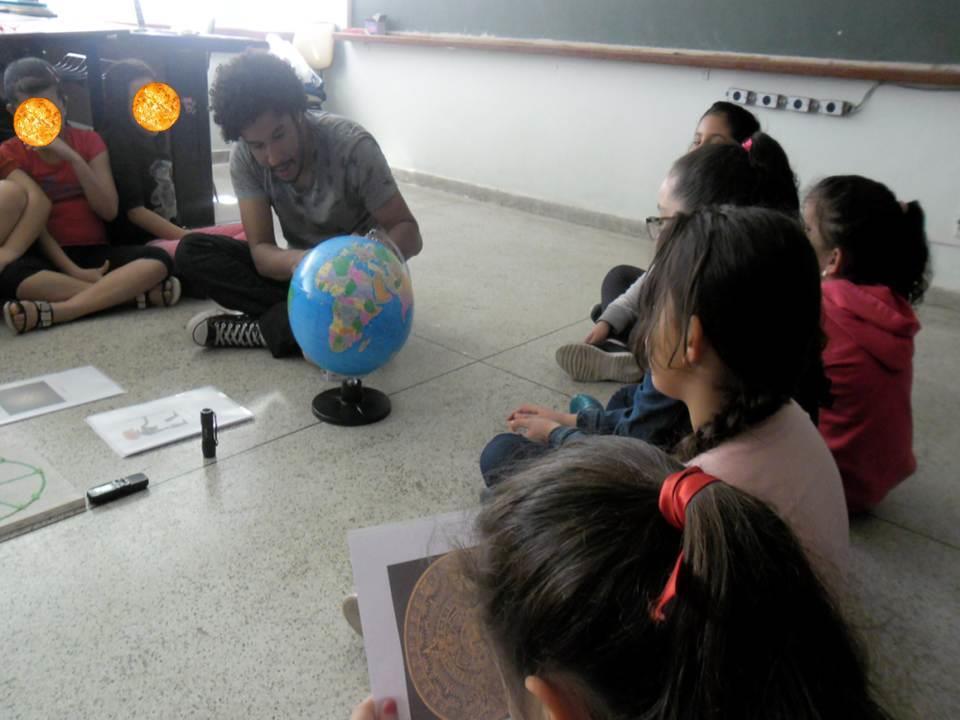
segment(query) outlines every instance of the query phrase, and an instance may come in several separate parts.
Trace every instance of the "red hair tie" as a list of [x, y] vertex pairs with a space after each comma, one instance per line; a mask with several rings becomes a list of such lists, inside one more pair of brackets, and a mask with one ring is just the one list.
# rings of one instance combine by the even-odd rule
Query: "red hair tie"
[[[698, 466], [692, 466], [668, 477], [661, 488], [659, 499], [659, 510], [668, 523], [680, 530], [684, 530], [686, 509], [692, 499], [705, 487], [720, 480], [704, 472]], [[676, 595], [676, 587], [678, 575], [683, 556], [681, 551], [665, 586], [651, 613], [654, 620], [659, 622], [665, 619], [664, 608]]]
[[744, 141], [741, 145], [744, 150], [749, 153], [752, 148], [753, 144], [753, 138], [751, 137]]

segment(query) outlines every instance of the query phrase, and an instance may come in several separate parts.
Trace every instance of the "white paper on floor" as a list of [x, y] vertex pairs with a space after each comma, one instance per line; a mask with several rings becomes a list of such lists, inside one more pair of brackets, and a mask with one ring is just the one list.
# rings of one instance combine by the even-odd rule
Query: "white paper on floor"
[[38, 453], [18, 443], [16, 446], [0, 445], [0, 541], [86, 510], [86, 502], [82, 493], [78, 491], [51, 466], [49, 462]]
[[85, 366], [65, 371], [44, 375], [0, 385], [0, 426], [125, 393], [124, 389], [94, 367]]
[[125, 457], [191, 437], [199, 435], [201, 431], [200, 412], [206, 408], [213, 410], [216, 415], [217, 427], [222, 428], [254, 418], [253, 413], [235, 402], [212, 386], [208, 386], [156, 400], [89, 416], [85, 420], [97, 434], [120, 456]]

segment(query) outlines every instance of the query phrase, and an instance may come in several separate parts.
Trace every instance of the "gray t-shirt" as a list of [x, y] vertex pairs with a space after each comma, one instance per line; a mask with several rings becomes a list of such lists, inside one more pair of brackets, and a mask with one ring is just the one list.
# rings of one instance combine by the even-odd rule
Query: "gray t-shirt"
[[326, 113], [308, 113], [306, 127], [312, 135], [315, 169], [313, 185], [303, 191], [297, 191], [293, 185], [273, 178], [270, 170], [260, 165], [242, 139], [235, 143], [231, 152], [230, 169], [234, 192], [239, 199], [265, 197], [278, 215], [284, 237], [291, 248], [306, 249], [334, 236], [349, 234], [364, 234], [377, 225], [371, 213], [382, 207], [399, 191], [380, 148], [372, 136], [358, 124], [347, 119]]

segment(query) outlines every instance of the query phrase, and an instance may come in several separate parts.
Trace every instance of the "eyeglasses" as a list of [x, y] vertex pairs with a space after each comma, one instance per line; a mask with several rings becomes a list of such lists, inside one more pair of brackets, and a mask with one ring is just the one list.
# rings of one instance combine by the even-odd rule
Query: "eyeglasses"
[[657, 216], [650, 216], [645, 219], [645, 225], [647, 233], [652, 242], [656, 242], [666, 222], [672, 218], [667, 217]]

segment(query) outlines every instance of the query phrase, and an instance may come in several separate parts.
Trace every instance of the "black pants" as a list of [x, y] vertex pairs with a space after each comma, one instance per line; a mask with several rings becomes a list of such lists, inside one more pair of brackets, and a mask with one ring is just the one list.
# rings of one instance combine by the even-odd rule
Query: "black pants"
[[178, 272], [195, 288], [226, 308], [242, 312], [259, 320], [261, 332], [267, 345], [274, 357], [292, 356], [301, 352], [290, 327], [287, 306], [289, 281], [278, 281], [261, 276], [255, 266], [248, 243], [225, 236], [190, 233], [180, 241], [175, 259]]
[[[168, 275], [173, 274], [173, 262], [167, 253], [158, 248], [142, 246], [116, 246], [107, 244], [78, 246], [70, 245], [63, 247], [64, 253], [77, 265], [82, 268], [100, 268], [106, 260], [110, 260], [110, 272], [136, 260], [143, 259], [157, 260], [165, 265]], [[42, 271], [60, 272], [35, 242], [20, 258], [0, 269], [0, 299], [4, 300], [17, 298], [20, 284], [30, 277]]]
[[[600, 306], [595, 306], [591, 315], [591, 319], [596, 322], [609, 305], [627, 290], [638, 278], [644, 274], [644, 270], [633, 266], [619, 265], [610, 270], [603, 279], [601, 290], [601, 302]], [[627, 344], [631, 328], [626, 328], [623, 332], [611, 334], [610, 338]]]

